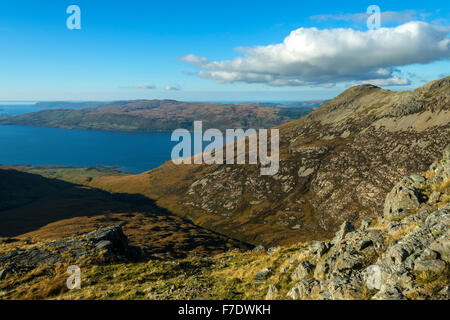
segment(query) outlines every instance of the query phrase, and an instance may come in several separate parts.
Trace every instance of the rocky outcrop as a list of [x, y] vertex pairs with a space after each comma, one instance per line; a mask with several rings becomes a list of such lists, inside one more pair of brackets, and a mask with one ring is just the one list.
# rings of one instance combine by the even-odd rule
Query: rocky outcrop
[[406, 177], [399, 182], [387, 196], [385, 203], [384, 210], [384, 216], [391, 220], [400, 219], [410, 214], [412, 209], [418, 208], [420, 204], [425, 201], [425, 197], [421, 194], [419, 190], [421, 185], [426, 180], [422, 177], [417, 175], [411, 175], [413, 176]]
[[[386, 198], [384, 214], [374, 225], [368, 222], [356, 230], [348, 221], [343, 224], [333, 240], [329, 242], [313, 243], [299, 255], [300, 262], [291, 274], [291, 278], [294, 284], [287, 294], [288, 299], [378, 299], [387, 300], [410, 299], [448, 299], [448, 286], [450, 278], [450, 230], [449, 175], [450, 145], [443, 151], [443, 159], [431, 165], [430, 170], [422, 175], [411, 175], [404, 178], [395, 186]], [[438, 201], [430, 201], [428, 195], [433, 191], [441, 194]], [[331, 248], [323, 255], [316, 254], [317, 248]]]
[[39, 266], [48, 265], [54, 265], [60, 263], [68, 263], [85, 262], [90, 261], [94, 263], [110, 263], [116, 261], [134, 261], [138, 260], [141, 254], [140, 247], [128, 246], [128, 238], [123, 232], [121, 226], [110, 226], [108, 227], [102, 227], [87, 234], [77, 235], [60, 240], [40, 243], [30, 248], [17, 248], [6, 254], [0, 256], [0, 278], [4, 278], [7, 274], [18, 270], [31, 269]]

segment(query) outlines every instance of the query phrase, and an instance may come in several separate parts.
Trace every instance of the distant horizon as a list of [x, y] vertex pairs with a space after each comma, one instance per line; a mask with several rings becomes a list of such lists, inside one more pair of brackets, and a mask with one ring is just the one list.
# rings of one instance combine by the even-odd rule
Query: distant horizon
[[[166, 97], [129, 98], [125, 99], [117, 98], [119, 99], [84, 99], [80, 100], [64, 99], [51, 99], [11, 100], [0, 100], [0, 105], [17, 104], [31, 105], [44, 102], [58, 102], [81, 103], [93, 102], [104, 103], [108, 103], [120, 101], [140, 101], [163, 100], [171, 100], [180, 102], [195, 103], [233, 103], [237, 104], [250, 103], [282, 103], [299, 102], [322, 101], [331, 100], [352, 86], [348, 86], [347, 88], [342, 88], [342, 90], [333, 95], [327, 94], [327, 97], [315, 98], [306, 98], [280, 99], [259, 99], [251, 98], [253, 99], [231, 100], [225, 99], [221, 100], [205, 99], [198, 99], [194, 100], [186, 99], [181, 99]], [[380, 88], [397, 92], [412, 91], [424, 85], [429, 82], [439, 80], [446, 77], [438, 77], [440, 78], [433, 79], [427, 82], [423, 82], [416, 86], [409, 89], [398, 89], [388, 88], [388, 89], [380, 87]]]
[[169, 100], [181, 102], [194, 103], [257, 103], [282, 103], [301, 102], [324, 101], [330, 99], [314, 99], [302, 100], [298, 99], [290, 100], [227, 100], [229, 101], [223, 100], [218, 101], [212, 100], [189, 100], [167, 99], [120, 99], [118, 100], [35, 100], [31, 101], [17, 100], [0, 100], [0, 105], [16, 104], [20, 105], [21, 104], [30, 105], [40, 103], [51, 102], [84, 103], [94, 102], [103, 103], [108, 103], [120, 101], [136, 101]]

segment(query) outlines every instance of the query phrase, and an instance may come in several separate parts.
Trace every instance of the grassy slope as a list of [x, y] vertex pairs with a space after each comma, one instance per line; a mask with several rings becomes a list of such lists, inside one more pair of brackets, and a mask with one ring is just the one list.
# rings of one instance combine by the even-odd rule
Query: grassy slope
[[[295, 283], [292, 279], [292, 272], [300, 262], [313, 259], [310, 255], [310, 241], [289, 246], [276, 248], [269, 254], [264, 251], [244, 251], [234, 250], [207, 257], [192, 256], [173, 260], [154, 260], [138, 263], [117, 263], [109, 265], [100, 265], [81, 261], [77, 262], [82, 272], [82, 290], [67, 291], [66, 284], [68, 263], [52, 266], [41, 266], [30, 272], [10, 273], [4, 280], [0, 281], [0, 299], [132, 299], [136, 300], [147, 299], [163, 300], [170, 299], [265, 299], [270, 285], [276, 285], [278, 292], [273, 299], [286, 299], [286, 295]], [[422, 286], [422, 292], [432, 296], [448, 284], [448, 268], [446, 273], [439, 274], [427, 273], [415, 273], [414, 281]], [[422, 191], [426, 194], [435, 191], [448, 194], [450, 190], [450, 181], [448, 179], [440, 183], [425, 186]], [[33, 246], [22, 241], [11, 243], [2, 242], [0, 237], [0, 256], [18, 247], [28, 249]], [[414, 223], [406, 226], [386, 237], [386, 243], [395, 243], [415, 227]], [[368, 299], [375, 293], [362, 286], [354, 295], [354, 299]], [[448, 196], [431, 205], [432, 211], [442, 208], [450, 202]], [[386, 230], [389, 221], [373, 221], [371, 229]], [[364, 265], [371, 265], [376, 257], [366, 255]], [[259, 277], [258, 273], [267, 268], [271, 270], [264, 278]], [[432, 172], [426, 172], [425, 176], [432, 177]], [[418, 298], [413, 295], [407, 298], [414, 299]], [[59, 230], [56, 225], [50, 229]], [[313, 272], [306, 277], [313, 278]], [[131, 229], [125, 229], [127, 235]], [[97, 261], [92, 257], [91, 261]]]
[[[159, 207], [151, 200], [140, 195], [111, 193], [73, 183], [89, 178], [79, 176], [81, 169], [70, 168], [66, 169], [58, 168], [59, 175], [73, 181], [69, 182], [11, 169], [0, 168], [0, 215], [2, 222], [0, 226], [0, 237], [10, 236], [25, 239], [29, 238], [38, 241], [45, 239], [57, 239], [78, 232], [82, 232], [106, 225], [122, 225], [129, 235], [132, 243], [143, 248], [147, 255], [164, 254], [168, 256], [178, 257], [190, 254], [207, 254], [224, 252], [233, 247], [249, 248], [245, 244], [208, 230], [194, 225], [188, 220], [172, 215], [166, 210]], [[85, 174], [99, 174], [92, 170], [85, 170]], [[34, 170], [42, 172], [43, 168]], [[49, 175], [55, 175], [52, 170]], [[34, 171], [27, 166], [27, 170]]]

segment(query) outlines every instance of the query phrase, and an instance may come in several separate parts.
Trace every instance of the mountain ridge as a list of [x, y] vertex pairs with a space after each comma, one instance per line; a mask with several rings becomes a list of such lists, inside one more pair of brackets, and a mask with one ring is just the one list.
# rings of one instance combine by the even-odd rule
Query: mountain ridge
[[280, 172], [272, 177], [260, 177], [258, 166], [228, 166], [224, 165], [176, 166], [169, 162], [149, 172], [135, 176], [94, 178], [90, 184], [109, 190], [131, 191], [145, 195], [155, 200], [162, 206], [179, 215], [190, 218], [196, 223], [255, 244], [275, 245], [280, 244], [289, 244], [302, 240], [321, 239], [329, 237], [345, 219], [357, 224], [364, 217], [374, 217], [381, 211], [384, 197], [396, 181], [404, 174], [424, 170], [439, 156], [444, 146], [448, 144], [450, 134], [450, 76], [430, 83], [411, 92], [395, 92], [368, 85], [352, 87], [307, 116], [279, 126], [280, 134]]

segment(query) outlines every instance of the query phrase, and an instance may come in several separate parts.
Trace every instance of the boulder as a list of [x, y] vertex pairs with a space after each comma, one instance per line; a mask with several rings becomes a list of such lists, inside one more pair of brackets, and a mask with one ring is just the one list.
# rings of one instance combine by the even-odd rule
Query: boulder
[[398, 287], [391, 285], [383, 285], [380, 291], [374, 295], [371, 299], [374, 300], [406, 300], [406, 299]]
[[423, 260], [425, 261], [420, 261], [415, 264], [414, 271], [419, 272], [425, 272], [430, 271], [439, 274], [446, 270], [446, 264], [444, 261], [440, 260]]
[[276, 299], [277, 296], [279, 291], [278, 287], [275, 285], [270, 285], [268, 289], [267, 295], [266, 296], [266, 300], [272, 300]]
[[299, 281], [305, 279], [313, 270], [313, 265], [307, 261], [303, 261], [305, 262], [301, 262], [294, 270], [291, 275], [291, 279], [294, 281]]
[[[91, 241], [97, 246], [97, 244], [103, 241], [109, 241], [111, 244], [111, 246], [120, 251], [125, 251], [128, 247], [128, 239], [124, 234], [121, 226], [109, 226], [105, 227], [102, 227], [98, 229], [87, 234], [86, 237]], [[106, 246], [106, 242], [103, 242], [102, 246]]]
[[429, 248], [431, 250], [438, 253], [440, 257], [440, 259], [445, 261], [450, 264], [450, 240], [448, 234], [445, 234], [445, 235], [441, 237], [432, 243]]
[[320, 284], [317, 280], [311, 279], [306, 279], [298, 283], [287, 293], [287, 297], [291, 298], [293, 300], [301, 300], [314, 299], [314, 296], [317, 296], [320, 292]]
[[354, 226], [349, 222], [347, 221], [345, 221], [340, 227], [339, 231], [336, 234], [333, 240], [333, 242], [335, 245], [340, 241], [344, 239], [347, 234], [355, 230]]
[[259, 252], [266, 252], [266, 250], [264, 246], [260, 245], [256, 247], [251, 251], [258, 253]]
[[260, 279], [265, 279], [271, 274], [272, 270], [270, 268], [266, 268], [256, 274], [256, 277]]
[[384, 208], [384, 217], [388, 220], [392, 220], [401, 219], [406, 216], [410, 214], [412, 209], [420, 208], [419, 207], [423, 197], [419, 191], [413, 186], [417, 186], [418, 183], [408, 177], [406, 177], [393, 188], [386, 198]]

